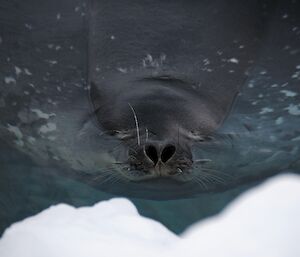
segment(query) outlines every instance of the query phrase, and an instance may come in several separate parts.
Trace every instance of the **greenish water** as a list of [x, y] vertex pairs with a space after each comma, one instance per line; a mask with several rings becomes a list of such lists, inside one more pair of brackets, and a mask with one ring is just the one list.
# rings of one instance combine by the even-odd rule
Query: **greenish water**
[[[0, 171], [0, 235], [11, 224], [33, 215], [50, 206], [62, 202], [70, 204], [74, 206], [89, 206], [99, 201], [109, 199], [117, 196], [105, 193], [90, 187], [77, 181], [61, 176], [56, 175], [53, 169], [34, 166], [32, 162], [24, 156], [11, 150], [7, 147], [1, 147]], [[158, 201], [138, 199], [131, 199], [141, 214], [159, 221], [176, 233], [180, 233], [191, 224], [199, 220], [215, 214], [220, 211], [245, 188], [239, 188], [222, 193], [208, 194], [204, 194], [196, 198], [165, 201]]]

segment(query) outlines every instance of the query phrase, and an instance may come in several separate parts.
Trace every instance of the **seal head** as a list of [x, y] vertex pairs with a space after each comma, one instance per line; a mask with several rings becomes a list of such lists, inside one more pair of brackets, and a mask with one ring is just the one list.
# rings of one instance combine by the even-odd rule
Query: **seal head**
[[186, 81], [166, 76], [159, 76], [125, 81], [121, 82], [120, 89], [116, 86], [115, 94], [107, 90], [101, 90], [95, 83], [91, 83], [91, 98], [97, 119], [103, 131], [119, 139], [127, 146], [127, 150], [117, 158], [116, 163], [120, 165], [119, 173], [131, 181], [138, 181], [164, 177], [170, 178], [177, 181], [187, 181], [193, 165], [193, 158], [191, 148], [194, 142], [207, 141], [222, 122], [227, 108], [219, 109], [220, 103], [204, 92], [195, 89], [194, 84]]

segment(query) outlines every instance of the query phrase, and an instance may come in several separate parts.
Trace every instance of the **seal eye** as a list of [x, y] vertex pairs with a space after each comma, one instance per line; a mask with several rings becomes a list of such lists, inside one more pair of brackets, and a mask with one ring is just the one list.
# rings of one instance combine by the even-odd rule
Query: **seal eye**
[[127, 130], [118, 131], [120, 130], [115, 130], [111, 132], [110, 135], [114, 136], [121, 140], [124, 140], [134, 137], [134, 134], [131, 132], [133, 131]]
[[188, 138], [195, 141], [200, 142], [205, 142], [210, 141], [214, 138], [212, 137], [207, 135], [203, 135], [196, 131], [190, 131], [187, 135]]

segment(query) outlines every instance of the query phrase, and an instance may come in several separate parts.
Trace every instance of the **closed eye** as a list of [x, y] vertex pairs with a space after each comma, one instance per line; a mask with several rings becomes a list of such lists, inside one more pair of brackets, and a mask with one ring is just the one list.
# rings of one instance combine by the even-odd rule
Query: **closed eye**
[[190, 131], [190, 132], [186, 134], [187, 138], [189, 138], [191, 140], [199, 142], [207, 142], [213, 140], [213, 137], [208, 135], [203, 135], [199, 133], [192, 131]]
[[117, 130], [114, 130], [109, 132], [109, 133], [111, 136], [115, 136], [115, 137], [121, 140], [124, 140], [129, 139], [135, 137], [135, 131], [129, 130], [125, 130], [121, 131]]

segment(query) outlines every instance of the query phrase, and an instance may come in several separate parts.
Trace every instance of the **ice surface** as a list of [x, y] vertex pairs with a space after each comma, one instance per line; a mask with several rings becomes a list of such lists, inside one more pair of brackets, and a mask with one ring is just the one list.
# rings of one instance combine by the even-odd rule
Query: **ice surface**
[[153, 220], [140, 216], [131, 202], [125, 199], [119, 198], [101, 202], [92, 207], [75, 208], [64, 204], [59, 204], [21, 222], [16, 223], [6, 230], [0, 242], [0, 257], [128, 257], [179, 257], [200, 256], [211, 257], [236, 257], [259, 257], [293, 257], [300, 256], [300, 246], [299, 242], [300, 234], [300, 177], [295, 175], [282, 175], [268, 181], [262, 185], [245, 193], [226, 208], [221, 214], [194, 225], [179, 237], [169, 231], [161, 224]]

